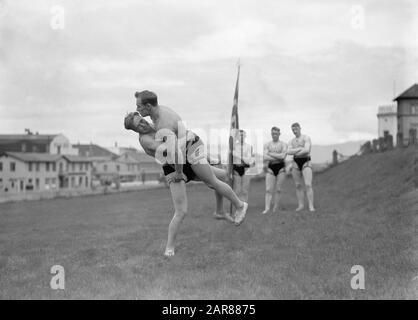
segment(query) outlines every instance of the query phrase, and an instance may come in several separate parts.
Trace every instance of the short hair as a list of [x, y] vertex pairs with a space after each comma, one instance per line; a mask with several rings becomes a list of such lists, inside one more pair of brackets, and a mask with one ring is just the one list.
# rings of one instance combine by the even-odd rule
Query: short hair
[[271, 131], [279, 131], [280, 133], [280, 129], [278, 127], [274, 126], [271, 128]]
[[154, 106], [157, 106], [158, 104], [158, 100], [157, 95], [153, 92], [146, 90], [143, 91], [135, 93], [135, 98], [140, 98], [141, 100], [141, 104], [146, 104], [148, 103]]
[[294, 123], [290, 126], [293, 127], [299, 127], [300, 128], [301, 127], [299, 123], [297, 122]]

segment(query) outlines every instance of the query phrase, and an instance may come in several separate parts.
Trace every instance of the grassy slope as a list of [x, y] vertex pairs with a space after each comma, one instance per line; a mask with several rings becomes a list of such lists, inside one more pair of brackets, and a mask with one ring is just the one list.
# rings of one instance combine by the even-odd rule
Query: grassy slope
[[[57, 298], [202, 299], [215, 299], [372, 298], [416, 298], [418, 284], [410, 281], [417, 275], [415, 211], [411, 210], [410, 202], [400, 201], [401, 195], [412, 189], [413, 150], [405, 150], [400, 154], [392, 152], [355, 158], [315, 177], [316, 213], [295, 213], [294, 183], [287, 180], [283, 204], [284, 210], [278, 215], [260, 216], [263, 205], [264, 187], [262, 182], [254, 182], [251, 187], [249, 217], [240, 228], [211, 218], [214, 196], [205, 186], [189, 186], [190, 215], [185, 221], [178, 239], [177, 256], [170, 260], [162, 258], [168, 223], [171, 217], [171, 202], [168, 189], [90, 197], [0, 205], [0, 298]], [[62, 264], [66, 271], [66, 291], [49, 290], [50, 267], [55, 264]], [[353, 291], [350, 286], [350, 267], [357, 264], [364, 266], [366, 273], [366, 291]]]

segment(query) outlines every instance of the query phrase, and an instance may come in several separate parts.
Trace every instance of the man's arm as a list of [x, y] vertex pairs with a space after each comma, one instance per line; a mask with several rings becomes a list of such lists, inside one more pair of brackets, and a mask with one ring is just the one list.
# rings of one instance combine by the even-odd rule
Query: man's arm
[[268, 152], [268, 155], [276, 159], [280, 160], [284, 160], [286, 157], [288, 148], [287, 144], [283, 143], [283, 149], [281, 153], [272, 152]]
[[263, 161], [268, 161], [275, 160], [275, 158], [273, 158], [273, 157], [269, 155], [268, 146], [268, 144], [265, 144], [263, 150]]
[[154, 139], [152, 136], [148, 135], [139, 135], [139, 141], [141, 146], [147, 154], [155, 158], [155, 155], [156, 151], [158, 148], [163, 142], [154, 140]]
[[309, 137], [307, 136], [305, 136], [304, 141], [305, 143], [303, 148], [299, 148], [301, 149], [294, 155], [302, 156], [311, 154], [310, 153], [311, 149], [311, 141]]
[[238, 148], [234, 148], [234, 153], [233, 151], [234, 158], [236, 158], [243, 161], [246, 164], [252, 166], [255, 162], [255, 155], [253, 151], [253, 149], [251, 145], [245, 143], [242, 147], [242, 156], [240, 150], [241, 146], [239, 145], [238, 144]]
[[291, 155], [295, 155], [298, 152], [302, 150], [302, 148], [301, 147], [293, 148], [292, 145], [292, 139], [289, 143], [289, 147], [290, 146], [287, 150], [287, 154]]

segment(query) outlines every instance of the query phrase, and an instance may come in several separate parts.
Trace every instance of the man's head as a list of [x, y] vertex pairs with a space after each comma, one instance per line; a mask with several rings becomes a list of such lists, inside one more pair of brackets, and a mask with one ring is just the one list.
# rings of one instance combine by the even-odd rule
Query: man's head
[[301, 128], [299, 123], [295, 122], [297, 123], [293, 123], [291, 127], [292, 131], [296, 137], [300, 136], [301, 132]]
[[131, 112], [125, 117], [124, 122], [125, 129], [130, 130], [132, 130], [139, 133], [140, 134], [146, 134], [152, 131], [153, 129], [149, 123], [137, 112]]
[[274, 126], [274, 127], [271, 128], [271, 135], [274, 142], [277, 142], [279, 139], [280, 134], [280, 130], [279, 128]]
[[153, 92], [146, 90], [143, 91], [135, 93], [136, 103], [137, 107], [137, 111], [144, 117], [150, 115], [150, 111], [152, 107], [154, 107], [158, 105], [158, 100], [157, 95]]

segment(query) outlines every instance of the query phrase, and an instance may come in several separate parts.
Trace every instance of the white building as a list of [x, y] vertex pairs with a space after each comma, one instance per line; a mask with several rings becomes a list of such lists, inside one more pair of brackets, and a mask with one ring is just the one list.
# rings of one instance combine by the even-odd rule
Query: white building
[[385, 105], [383, 106], [379, 106], [377, 115], [378, 121], [378, 137], [385, 137], [385, 132], [393, 136], [394, 144], [396, 141], [396, 137], [398, 128], [397, 125], [397, 109], [396, 105]]

